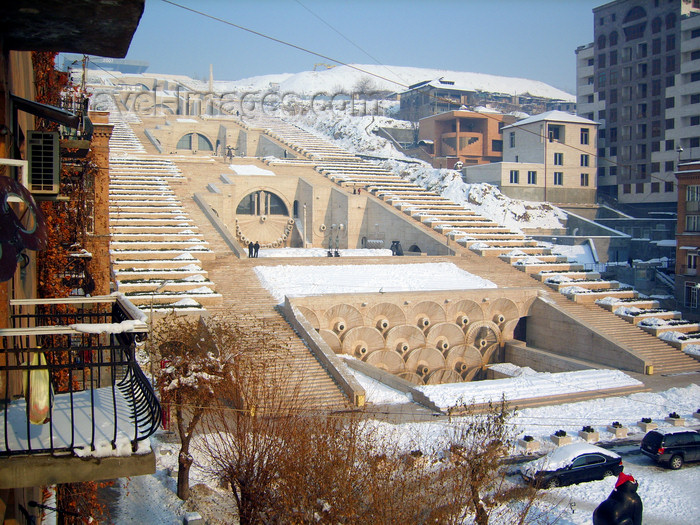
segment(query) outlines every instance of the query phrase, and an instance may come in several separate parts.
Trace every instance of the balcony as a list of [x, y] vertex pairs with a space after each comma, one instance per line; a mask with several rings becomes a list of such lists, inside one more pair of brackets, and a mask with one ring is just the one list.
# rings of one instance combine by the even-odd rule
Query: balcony
[[136, 343], [145, 339], [148, 329], [145, 316], [121, 295], [56, 299], [10, 300], [11, 327], [0, 331], [0, 489], [113, 478], [155, 472], [155, 463], [148, 439], [158, 428], [161, 420], [161, 410], [154, 391], [135, 359]]

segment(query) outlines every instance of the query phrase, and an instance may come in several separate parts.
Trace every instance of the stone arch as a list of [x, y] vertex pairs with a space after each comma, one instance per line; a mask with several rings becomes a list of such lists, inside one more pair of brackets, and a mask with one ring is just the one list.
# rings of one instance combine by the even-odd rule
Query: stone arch
[[418, 245], [414, 244], [409, 247], [408, 252], [415, 253], [422, 253], [422, 251]]
[[635, 6], [628, 11], [623, 20], [623, 23], [627, 23], [632, 22], [638, 20], [647, 16], [645, 9], [640, 6]]
[[236, 215], [254, 215], [258, 216], [277, 215], [289, 216], [289, 208], [283, 197], [269, 189], [258, 189], [249, 193], [240, 200], [236, 210]]
[[181, 150], [206, 151], [214, 151], [214, 148], [210, 139], [201, 133], [195, 132], [191, 132], [183, 135], [177, 142], [176, 149]]

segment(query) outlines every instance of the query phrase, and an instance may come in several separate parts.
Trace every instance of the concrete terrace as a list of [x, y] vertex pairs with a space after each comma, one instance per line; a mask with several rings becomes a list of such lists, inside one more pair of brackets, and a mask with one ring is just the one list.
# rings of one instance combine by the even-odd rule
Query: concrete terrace
[[[221, 160], [202, 157], [183, 160], [175, 155], [172, 160], [156, 155], [155, 149], [144, 141], [145, 152], [134, 151], [127, 160], [113, 155], [111, 193], [114, 199], [113, 229], [115, 242], [123, 242], [126, 253], [113, 255], [117, 277], [123, 285], [143, 290], [145, 299], [141, 304], [174, 302], [177, 293], [187, 298], [184, 284], [174, 285], [179, 274], [208, 284], [218, 298], [207, 304], [194, 297], [209, 312], [223, 312], [241, 322], [253, 317], [271, 327], [270, 333], [289, 342], [293, 349], [294, 374], [304, 381], [308, 396], [319, 406], [333, 408], [345, 407], [348, 400], [280, 313], [275, 300], [261, 287], [253, 270], [256, 265], [397, 264], [420, 262], [449, 261], [504, 288], [534, 287], [557, 315], [552, 317], [550, 337], [565, 347], [572, 334], [560, 328], [565, 321], [581, 325], [618, 348], [648, 363], [647, 373], [666, 376], [694, 373], [700, 370], [700, 362], [611, 311], [606, 304], [597, 304], [594, 300], [608, 297], [626, 300], [638, 295], [611, 282], [602, 281], [599, 274], [585, 272], [580, 266], [553, 255], [548, 247], [447, 200], [281, 120], [267, 118], [264, 122], [250, 121], [240, 124], [247, 129], [261, 128], [268, 137], [301, 156], [295, 159], [265, 159], [267, 164], [279, 170], [303, 170], [303, 178], [316, 185], [335, 185], [349, 189], [362, 188], [371, 199], [391, 209], [393, 213], [410, 217], [415, 226], [437, 239], [457, 256], [354, 258], [238, 259], [192, 199], [192, 195], [217, 180], [220, 169], [211, 167]], [[149, 238], [167, 257], [153, 257], [145, 247], [137, 258], [138, 232], [150, 231]], [[148, 267], [150, 283], [129, 282]], [[197, 239], [195, 246], [206, 246], [206, 257], [184, 245]], [[116, 142], [118, 152], [133, 146], [132, 136], [126, 132], [127, 143]], [[164, 280], [175, 281], [165, 285], [169, 298], [154, 293]], [[245, 162], [265, 167], [261, 161], [246, 157]], [[142, 133], [139, 123], [134, 123], [135, 137]], [[572, 286], [561, 286], [567, 279], [571, 280]], [[640, 379], [651, 377], [635, 374]]]

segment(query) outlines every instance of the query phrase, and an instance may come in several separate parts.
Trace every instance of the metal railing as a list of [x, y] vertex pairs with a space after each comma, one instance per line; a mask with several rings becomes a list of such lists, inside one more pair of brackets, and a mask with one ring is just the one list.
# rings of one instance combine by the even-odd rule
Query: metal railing
[[135, 358], [136, 343], [145, 339], [148, 329], [144, 315], [125, 298], [119, 294], [113, 296], [54, 299], [10, 300], [10, 328], [0, 330], [0, 457], [24, 454], [64, 454], [89, 455], [97, 449], [122, 449], [129, 442], [133, 453], [137, 450], [138, 444], [156, 431], [161, 421], [161, 409], [152, 386], [140, 368]]

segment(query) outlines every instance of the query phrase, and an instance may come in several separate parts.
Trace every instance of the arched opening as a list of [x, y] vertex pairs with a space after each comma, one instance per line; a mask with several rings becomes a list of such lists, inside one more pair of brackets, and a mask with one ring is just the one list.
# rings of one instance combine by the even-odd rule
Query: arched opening
[[635, 6], [627, 13], [623, 21], [625, 23], [631, 22], [646, 17], [646, 11], [640, 6]]
[[414, 244], [415, 245], [410, 246], [408, 250], [409, 252], [414, 253], [422, 253], [422, 251], [418, 246]]
[[[179, 140], [176, 146], [176, 149], [181, 150], [189, 150], [210, 151], [214, 151], [211, 141], [204, 135], [197, 133], [189, 133], [182, 136]], [[192, 147], [196, 145], [196, 147]]]
[[236, 210], [236, 214], [243, 215], [255, 215], [259, 216], [270, 215], [277, 215], [288, 216], [288, 210], [285, 204], [281, 198], [270, 191], [260, 190], [247, 194], [239, 203]]

